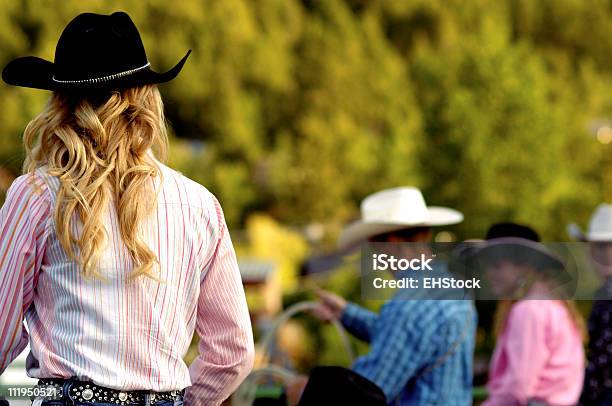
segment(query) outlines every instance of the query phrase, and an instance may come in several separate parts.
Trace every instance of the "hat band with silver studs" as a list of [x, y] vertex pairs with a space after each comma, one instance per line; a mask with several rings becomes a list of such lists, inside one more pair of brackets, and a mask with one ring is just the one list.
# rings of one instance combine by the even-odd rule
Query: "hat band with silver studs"
[[117, 73], [96, 78], [77, 80], [59, 80], [55, 78], [54, 74], [52, 78], [53, 82], [68, 84], [96, 83], [104, 82], [116, 79], [122, 77], [130, 75], [137, 72], [145, 69], [151, 65], [148, 61], [146, 64], [140, 67]]

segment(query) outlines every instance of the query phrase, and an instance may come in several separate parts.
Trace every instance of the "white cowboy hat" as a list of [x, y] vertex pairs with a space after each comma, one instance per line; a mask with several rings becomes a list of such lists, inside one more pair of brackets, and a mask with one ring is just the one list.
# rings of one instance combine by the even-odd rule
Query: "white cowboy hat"
[[574, 223], [569, 224], [567, 228], [568, 234], [574, 239], [580, 241], [598, 241], [603, 242], [608, 241], [612, 241], [612, 204], [601, 203], [596, 209], [590, 220], [589, 225], [588, 232], [584, 233], [578, 225]]
[[339, 238], [338, 245], [340, 249], [345, 249], [376, 235], [407, 228], [427, 226], [440, 226], [460, 223], [463, 219], [463, 214], [456, 210], [444, 207], [427, 206], [420, 190], [414, 187], [397, 187], [380, 191], [366, 197], [361, 204], [361, 219], [352, 223], [344, 229]]

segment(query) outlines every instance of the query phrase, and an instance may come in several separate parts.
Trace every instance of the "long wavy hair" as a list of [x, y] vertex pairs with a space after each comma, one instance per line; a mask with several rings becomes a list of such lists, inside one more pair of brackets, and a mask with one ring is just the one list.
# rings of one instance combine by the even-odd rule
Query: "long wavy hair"
[[[161, 96], [156, 86], [148, 85], [109, 92], [79, 93], [54, 92], [43, 111], [28, 124], [24, 133], [26, 157], [22, 171], [32, 173], [40, 166], [47, 165], [48, 174], [59, 177], [60, 185], [54, 210], [54, 220], [59, 241], [69, 256], [80, 264], [84, 275], [104, 279], [98, 268], [100, 258], [109, 237], [102, 221], [109, 204], [115, 204], [121, 237], [133, 261], [134, 268], [128, 279], [145, 275], [157, 280], [156, 273], [158, 261], [156, 254], [146, 245], [139, 230], [142, 221], [152, 212], [159, 193], [154, 191], [152, 179], [163, 174], [151, 155], [154, 151], [159, 161], [165, 161], [168, 147], [168, 138]], [[82, 225], [80, 235], [74, 235], [70, 223], [75, 211]]]

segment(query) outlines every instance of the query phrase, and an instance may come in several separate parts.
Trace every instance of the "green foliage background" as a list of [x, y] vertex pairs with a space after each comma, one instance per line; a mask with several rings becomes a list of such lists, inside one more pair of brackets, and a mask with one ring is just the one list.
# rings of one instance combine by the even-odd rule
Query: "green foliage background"
[[[170, 164], [206, 186], [220, 198], [231, 229], [248, 227], [251, 214], [262, 213], [295, 230], [313, 222], [322, 224], [329, 247], [343, 224], [358, 215], [358, 201], [375, 190], [400, 185], [421, 186], [429, 203], [454, 207], [465, 213], [466, 221], [453, 229], [458, 238], [482, 237], [487, 227], [495, 221], [514, 220], [531, 224], [548, 240], [566, 240], [565, 225], [572, 220], [584, 224], [594, 207], [603, 200], [612, 200], [610, 145], [597, 142], [592, 123], [612, 118], [612, 0], [415, 0], [407, 1], [385, 0], [120, 0], [3, 0], [0, 4], [0, 65], [17, 56], [36, 55], [52, 60], [57, 40], [65, 24], [80, 12], [127, 11], [139, 27], [153, 68], [160, 71], [170, 68], [189, 49], [194, 50], [179, 78], [161, 87], [172, 129]], [[0, 88], [0, 197], [20, 169], [24, 154], [20, 138], [26, 124], [41, 109], [49, 95], [44, 91], [13, 88], [1, 83]], [[310, 363], [342, 363], [344, 358], [332, 331], [323, 329], [316, 334], [320, 355]], [[333, 276], [327, 286], [355, 298], [355, 278], [343, 272]], [[250, 251], [279, 253], [278, 248], [255, 245]], [[284, 286], [296, 283], [289, 264], [285, 264], [289, 280]], [[487, 338], [479, 338], [479, 349], [490, 350]]]
[[[511, 219], [532, 223], [547, 239], [565, 239], [564, 226], [569, 220], [585, 221], [593, 207], [604, 198], [612, 198], [605, 183], [607, 146], [597, 143], [589, 128], [594, 119], [609, 117], [612, 104], [612, 14], [610, 1], [546, 0], [397, 1], [197, 0], [50, 1], [4, 0], [0, 6], [0, 63], [27, 53], [53, 59], [54, 47], [65, 24], [79, 12], [127, 11], [139, 26], [153, 67], [162, 71], [173, 65], [188, 48], [194, 51], [179, 78], [161, 87], [174, 133], [171, 163], [219, 195], [231, 226], [242, 227], [251, 212], [266, 212], [282, 223], [301, 225], [314, 221], [324, 222], [332, 236], [343, 222], [357, 215], [359, 200], [376, 189], [403, 184], [422, 186], [429, 203], [450, 205], [464, 211], [467, 221], [455, 230], [460, 237], [480, 237], [490, 222]], [[0, 85], [0, 166], [17, 175], [23, 156], [20, 137], [25, 125], [40, 109], [48, 96], [47, 92], [14, 88]]]

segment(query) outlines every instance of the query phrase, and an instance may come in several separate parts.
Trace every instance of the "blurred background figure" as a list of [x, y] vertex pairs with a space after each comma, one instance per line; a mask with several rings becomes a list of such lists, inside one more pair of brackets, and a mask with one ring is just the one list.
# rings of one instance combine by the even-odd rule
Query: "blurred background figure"
[[[376, 314], [333, 293], [325, 291], [317, 291], [321, 306], [314, 313], [322, 320], [339, 319], [345, 328], [356, 337], [370, 343], [370, 351], [355, 361], [351, 369], [372, 381], [383, 390], [389, 404], [414, 405], [430, 405], [442, 402], [448, 405], [466, 405], [472, 402], [473, 357], [476, 322], [476, 314], [471, 300], [408, 300], [403, 295], [406, 291], [399, 290]], [[396, 247], [414, 255], [413, 248], [418, 243], [419, 251], [431, 255], [425, 250], [430, 246], [432, 235], [431, 227], [453, 224], [463, 220], [462, 214], [452, 209], [441, 207], [428, 207], [420, 191], [415, 188], [402, 187], [380, 191], [367, 197], [361, 204], [361, 220], [353, 223], [344, 230], [339, 241], [341, 248], [357, 245], [366, 241], [389, 243], [414, 243]], [[441, 261], [433, 261], [431, 266], [436, 270], [443, 269], [448, 265]], [[296, 386], [305, 385], [304, 380], [296, 382]], [[401, 271], [395, 277], [401, 277]]]
[[557, 276], [565, 271], [563, 262], [539, 242], [539, 236], [534, 230], [526, 226], [510, 223], [501, 223], [492, 226], [487, 234], [487, 245], [476, 254], [486, 267], [486, 274], [490, 281], [491, 287], [500, 299], [497, 317], [497, 341], [492, 358], [487, 388], [490, 395], [483, 405], [490, 406], [503, 406], [536, 404], [553, 405], [571, 405], [577, 402], [581, 392], [584, 370], [583, 323], [572, 302], [558, 299], [554, 286]]
[[608, 298], [612, 297], [612, 204], [600, 204], [592, 215], [586, 234], [573, 222], [568, 228], [569, 233], [575, 240], [588, 242], [591, 262], [593, 267], [604, 283], [596, 294], [591, 313], [588, 322], [589, 341], [588, 346], [588, 362], [586, 370], [583, 391], [581, 398], [581, 405], [612, 405], [612, 303]]

